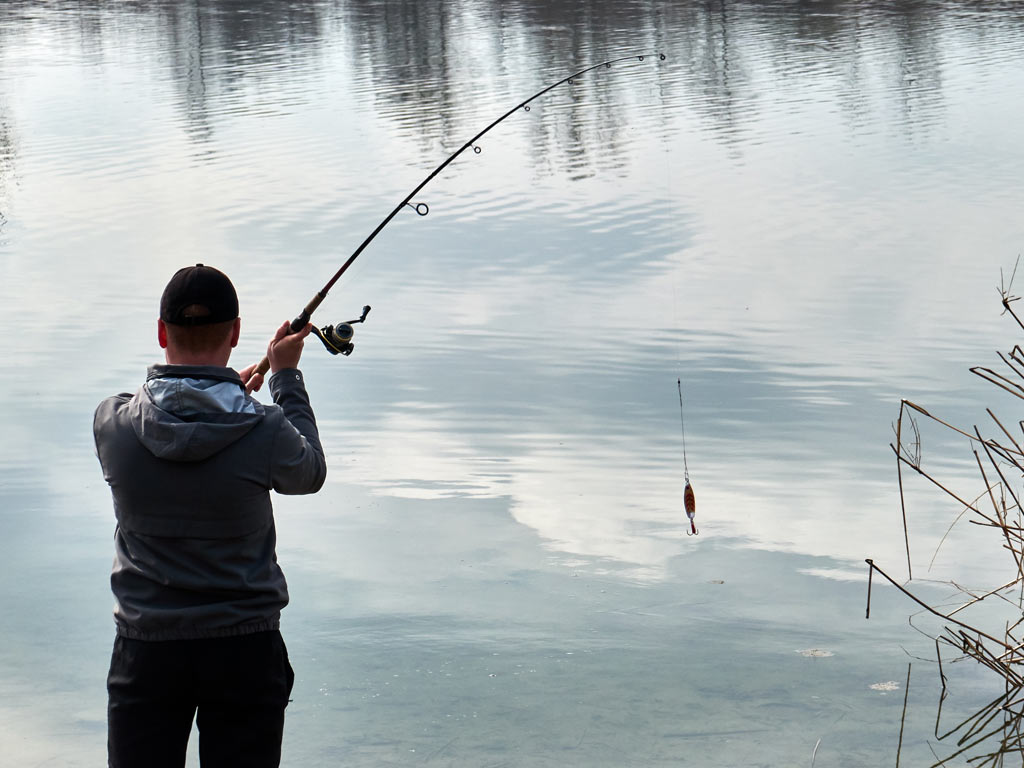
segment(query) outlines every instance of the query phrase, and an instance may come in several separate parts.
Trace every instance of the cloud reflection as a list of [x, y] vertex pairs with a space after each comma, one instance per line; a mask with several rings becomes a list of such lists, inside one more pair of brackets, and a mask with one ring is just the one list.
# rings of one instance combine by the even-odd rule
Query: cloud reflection
[[[970, 86], [952, 58], [984, 49], [994, 62], [985, 74], [1003, 76], [1023, 14], [1010, 5], [988, 14], [973, 4], [798, 4], [597, 2], [585, 9], [552, 3], [194, 2], [126, 6], [120, 3], [8, 3], [1, 18], [3, 99], [17, 97], [18, 111], [0, 124], [0, 179], [8, 179], [26, 151], [35, 164], [20, 226], [23, 267], [9, 279], [19, 294], [50, 283], [64, 315], [38, 320], [54, 348], [17, 341], [16, 353], [41, 368], [85, 342], [112, 357], [128, 337], [139, 351], [143, 335], [89, 325], [112, 296], [129, 325], [152, 317], [143, 286], [158, 285], [185, 254], [202, 253], [241, 277], [255, 329], [277, 319], [284, 293], [306, 296], [308, 275], [335, 267], [341, 243], [376, 222], [384, 198], [517, 100], [578, 65], [624, 51], [663, 51], [669, 56], [652, 71], [629, 65], [565, 89], [488, 141], [481, 156], [458, 167], [458, 182], [430, 188], [431, 217], [389, 230], [376, 270], [357, 287], [392, 300], [388, 366], [417, 376], [368, 409], [381, 416], [353, 425], [371, 457], [352, 477], [379, 492], [414, 498], [509, 496], [516, 517], [560, 551], [657, 571], [682, 546], [672, 380], [681, 371], [692, 396], [701, 527], [763, 546], [855, 559], [873, 539], [858, 521], [865, 503], [885, 504], [886, 475], [875, 481], [893, 405], [906, 380], [952, 404], [969, 388], [947, 380], [974, 339], [998, 328], [983, 318], [968, 332], [950, 326], [954, 311], [981, 316], [982, 302], [962, 286], [986, 264], [966, 263], [963, 252], [998, 252], [1016, 231], [987, 235], [990, 220], [1015, 220], [1016, 179], [985, 152], [1008, 137], [967, 120]], [[54, 41], [67, 55], [87, 109], [60, 96], [63, 75], [42, 53]], [[119, 85], [150, 112], [128, 107], [94, 79], [105, 67], [120, 72]], [[28, 148], [9, 138], [27, 118], [41, 116]], [[21, 72], [34, 74], [31, 95], [17, 90]], [[868, 482], [842, 472], [852, 462]], [[303, 253], [284, 268], [281, 253]], [[458, 373], [439, 376], [439, 361]]]

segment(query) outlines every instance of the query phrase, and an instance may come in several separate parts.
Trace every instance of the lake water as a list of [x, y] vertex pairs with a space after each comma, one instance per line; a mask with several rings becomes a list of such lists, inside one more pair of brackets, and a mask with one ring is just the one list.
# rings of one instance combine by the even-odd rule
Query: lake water
[[[594, 766], [875, 766], [896, 761], [908, 661], [914, 663], [901, 748], [905, 765], [923, 764], [956, 750], [932, 734], [939, 689], [930, 640], [907, 626], [912, 603], [878, 586], [865, 622], [866, 556], [905, 579], [906, 559], [890, 439], [901, 396], [968, 427], [991, 405], [1014, 423], [1013, 404], [967, 372], [1019, 338], [994, 291], [1024, 245], [1022, 119], [1024, 8], [1013, 2], [487, 2], [18, 2], [0, 7], [0, 237], [5, 411], [0, 476], [5, 627], [0, 652], [0, 749], [13, 766], [95, 766], [105, 760], [105, 676], [113, 634], [108, 580], [114, 520], [91, 440], [91, 412], [102, 397], [139, 386], [146, 365], [160, 359], [154, 332], [160, 290], [177, 267], [200, 261], [225, 269], [240, 292], [244, 334], [233, 363], [255, 362], [279, 321], [293, 316], [394, 206], [438, 164], [504, 111], [576, 70], [619, 56], [645, 55], [556, 88], [491, 131], [418, 194], [430, 215], [403, 210], [363, 253], [314, 317], [320, 325], [350, 319], [373, 306], [350, 359], [333, 358], [310, 342], [302, 362], [330, 462], [329, 482], [317, 497], [276, 499], [280, 554], [293, 598], [282, 620], [297, 679], [286, 727], [283, 765]], [[926, 564], [959, 509], [917, 484], [910, 491], [914, 575], [994, 586], [1012, 577], [1012, 563], [979, 558], [955, 533], [930, 574]], [[937, 433], [923, 449], [936, 472], [966, 482], [974, 472], [968, 445]], [[963, 665], [944, 718], [998, 696], [1003, 684]], [[687, 464], [697, 494], [699, 537], [686, 536], [678, 377], [684, 390]], [[921, 586], [937, 602], [952, 590]]]

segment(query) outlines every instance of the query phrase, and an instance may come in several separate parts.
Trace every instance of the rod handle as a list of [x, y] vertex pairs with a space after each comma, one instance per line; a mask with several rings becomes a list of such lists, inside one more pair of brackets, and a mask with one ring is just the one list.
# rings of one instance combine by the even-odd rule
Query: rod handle
[[[292, 320], [289, 326], [289, 335], [299, 332], [310, 320], [312, 313], [317, 309], [324, 299], [326, 294], [322, 292], [318, 291], [302, 310], [297, 317]], [[257, 374], [265, 375], [270, 369], [270, 364], [269, 357], [265, 355], [257, 365], [253, 372], [253, 376]]]
[[264, 356], [253, 371], [253, 375], [258, 374], [265, 375], [269, 370], [270, 366], [270, 362], [268, 356]]

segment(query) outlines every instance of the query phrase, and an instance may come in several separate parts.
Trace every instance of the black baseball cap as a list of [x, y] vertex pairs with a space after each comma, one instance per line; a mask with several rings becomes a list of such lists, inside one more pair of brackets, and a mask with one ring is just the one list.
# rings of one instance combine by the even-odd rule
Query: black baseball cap
[[165, 323], [188, 326], [204, 325], [232, 320], [238, 317], [239, 306], [236, 292], [229, 278], [217, 269], [199, 263], [195, 265], [178, 270], [170, 280], [163, 292], [160, 304], [160, 317]]

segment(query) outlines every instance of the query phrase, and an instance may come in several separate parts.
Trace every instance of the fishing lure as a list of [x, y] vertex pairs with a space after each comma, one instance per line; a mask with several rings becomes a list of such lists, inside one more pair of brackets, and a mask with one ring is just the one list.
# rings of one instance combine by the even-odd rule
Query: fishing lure
[[677, 379], [677, 386], [679, 394], [682, 439], [683, 445], [684, 473], [684, 489], [683, 493], [684, 507], [685, 511], [690, 523], [690, 530], [686, 535], [699, 535], [695, 523], [696, 507], [694, 491], [689, 477], [686, 452], [685, 433], [685, 422], [683, 412], [683, 403], [681, 385], [681, 379]]
[[697, 535], [698, 531], [695, 525], [695, 520], [696, 508], [694, 491], [688, 477], [686, 477], [684, 491], [684, 507], [690, 522], [691, 530], [687, 535]]

